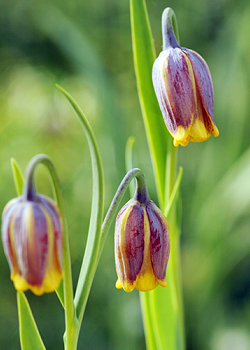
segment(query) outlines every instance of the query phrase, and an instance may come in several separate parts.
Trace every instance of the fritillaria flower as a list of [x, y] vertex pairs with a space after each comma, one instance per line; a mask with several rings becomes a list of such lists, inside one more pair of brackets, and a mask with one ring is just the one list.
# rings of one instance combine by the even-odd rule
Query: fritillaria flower
[[214, 98], [212, 81], [209, 69], [206, 63], [202, 57], [194, 51], [180, 47], [176, 39], [172, 25], [172, 21], [171, 17], [173, 13], [171, 9], [167, 8], [163, 13], [162, 20], [163, 42], [163, 50], [156, 60], [153, 66], [153, 83], [155, 91], [165, 123], [170, 133], [173, 137], [175, 146], [181, 145], [183, 146], [187, 145], [189, 141], [198, 142], [207, 140], [211, 135], [218, 136], [219, 132], [214, 121]]
[[123, 288], [126, 292], [130, 292], [135, 288], [141, 291], [148, 291], [153, 289], [159, 285], [166, 288], [166, 271], [170, 250], [169, 227], [166, 219], [164, 215], [156, 205], [149, 199], [145, 188], [144, 193], [137, 191], [133, 199], [125, 204], [118, 214], [115, 227], [115, 259], [118, 278], [116, 285], [118, 289]]
[[2, 221], [2, 238], [4, 250], [10, 266], [11, 272], [11, 278], [17, 290], [22, 291], [29, 289], [34, 293], [38, 295], [51, 292], [58, 288], [63, 277], [62, 266], [62, 224], [59, 211], [55, 203], [49, 197], [37, 194], [30, 200], [21, 196], [11, 200], [6, 206], [3, 212]]

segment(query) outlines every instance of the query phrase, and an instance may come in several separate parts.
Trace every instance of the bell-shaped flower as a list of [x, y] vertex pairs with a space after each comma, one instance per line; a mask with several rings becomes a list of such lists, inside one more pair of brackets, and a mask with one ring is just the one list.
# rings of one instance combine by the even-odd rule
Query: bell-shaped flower
[[50, 198], [36, 193], [34, 200], [26, 200], [23, 196], [13, 199], [7, 204], [3, 212], [2, 221], [2, 238], [4, 250], [10, 266], [11, 272], [11, 278], [17, 290], [22, 291], [29, 289], [37, 295], [52, 292], [59, 287], [63, 276], [62, 267], [62, 223], [59, 211], [55, 203]]
[[169, 228], [167, 220], [161, 211], [148, 197], [147, 193], [142, 196], [136, 192], [135, 197], [125, 204], [118, 214], [115, 227], [115, 260], [118, 279], [115, 286], [119, 289], [123, 288], [126, 292], [130, 292], [135, 288], [141, 291], [149, 291], [160, 285], [166, 288], [166, 271], [170, 250]]
[[175, 146], [181, 145], [183, 146], [187, 145], [189, 141], [198, 142], [207, 140], [211, 135], [218, 136], [219, 132], [214, 121], [214, 97], [212, 80], [208, 66], [202, 57], [194, 51], [180, 47], [177, 41], [173, 30], [171, 16], [171, 11], [168, 7], [163, 13], [162, 19], [163, 41], [163, 50], [154, 63], [152, 77], [155, 91], [165, 123], [170, 133], [173, 137]]

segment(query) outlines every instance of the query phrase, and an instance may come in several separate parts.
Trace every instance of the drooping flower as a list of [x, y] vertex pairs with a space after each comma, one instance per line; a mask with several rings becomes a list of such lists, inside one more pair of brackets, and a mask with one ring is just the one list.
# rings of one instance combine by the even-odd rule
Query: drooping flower
[[115, 260], [118, 279], [115, 286], [119, 289], [123, 288], [126, 292], [130, 292], [135, 288], [141, 291], [148, 291], [153, 289], [159, 285], [166, 288], [166, 271], [170, 250], [169, 228], [167, 220], [161, 210], [148, 197], [147, 193], [142, 196], [141, 193], [136, 192], [135, 197], [125, 204], [118, 214], [115, 227]]
[[29, 289], [34, 293], [38, 295], [51, 292], [58, 288], [63, 277], [62, 266], [62, 225], [60, 213], [55, 203], [49, 198], [37, 193], [33, 200], [28, 200], [21, 196], [10, 201], [6, 206], [3, 212], [2, 219], [2, 238], [4, 250], [11, 269], [11, 278], [17, 290], [22, 291]]
[[219, 132], [214, 121], [214, 97], [212, 80], [209, 69], [204, 59], [194, 51], [180, 47], [176, 39], [172, 25], [171, 17], [173, 13], [171, 9], [167, 8], [163, 13], [162, 20], [163, 42], [163, 50], [154, 63], [152, 77], [155, 91], [165, 123], [170, 133], [173, 137], [175, 146], [181, 145], [183, 146], [187, 145], [189, 141], [196, 142], [206, 141], [211, 135], [218, 136]]

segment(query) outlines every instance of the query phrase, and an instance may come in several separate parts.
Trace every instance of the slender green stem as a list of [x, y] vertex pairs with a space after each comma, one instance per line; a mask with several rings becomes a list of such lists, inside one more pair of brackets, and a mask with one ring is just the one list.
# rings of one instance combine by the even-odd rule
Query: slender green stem
[[154, 350], [160, 350], [157, 345], [156, 334], [153, 330], [154, 330], [154, 320], [152, 316], [152, 312], [151, 303], [150, 304], [151, 299], [150, 294], [147, 292], [139, 292], [140, 301], [142, 312], [143, 324], [144, 326], [147, 349]]
[[126, 190], [133, 179], [136, 178], [137, 182], [137, 188], [142, 187], [146, 188], [146, 184], [144, 175], [140, 169], [136, 168], [134, 168], [127, 173], [121, 182], [111, 203], [104, 220], [102, 225], [101, 236], [100, 249], [100, 253], [103, 248], [105, 241], [111, 225], [116, 214], [120, 203]]
[[61, 213], [63, 225], [63, 258], [64, 278], [63, 282], [64, 286], [64, 292], [63, 301], [65, 308], [65, 325], [66, 329], [65, 334], [65, 350], [76, 350], [76, 343], [77, 339], [75, 333], [76, 324], [75, 313], [75, 309], [73, 301], [73, 290], [72, 283], [71, 266], [69, 246], [68, 234], [66, 218], [63, 199], [62, 193], [58, 177], [55, 169], [49, 157], [41, 154], [36, 156], [32, 158], [28, 165], [26, 173], [26, 178], [25, 185], [23, 190], [23, 194], [27, 196], [27, 194], [35, 188], [29, 185], [32, 181], [34, 174], [35, 168], [40, 164], [44, 164], [48, 169], [53, 182], [53, 188], [56, 201]]
[[[92, 274], [94, 274], [100, 258], [103, 247], [109, 231], [111, 225], [114, 219], [121, 201], [131, 181], [136, 177], [137, 183], [137, 188], [144, 189], [146, 188], [146, 184], [145, 180], [144, 175], [140, 169], [135, 168], [129, 171], [125, 176], [121, 182], [113, 199], [108, 210], [102, 225], [98, 253], [95, 249], [95, 260], [92, 266]], [[85, 308], [87, 300], [87, 293], [83, 284], [83, 289], [78, 291], [82, 291], [82, 298], [80, 293], [78, 297], [76, 295], [75, 300], [76, 306], [79, 305], [79, 311], [80, 311], [78, 319], [81, 324], [81, 318], [80, 320], [81, 314], [83, 317], [83, 309]], [[86, 288], [88, 287], [90, 282], [93, 278], [93, 275], [89, 276], [85, 274], [85, 278], [87, 276]]]
[[[154, 174], [159, 204], [161, 209], [169, 214], [169, 221], [171, 240], [171, 250], [167, 274], [167, 279], [169, 286], [165, 289], [159, 288], [140, 296], [147, 347], [148, 350], [171, 350], [184, 349], [184, 334], [180, 271], [179, 234], [180, 226], [177, 215], [177, 207], [178, 201], [176, 200], [181, 174], [179, 172], [179, 179], [176, 179], [177, 150], [173, 145], [173, 140], [169, 134], [165, 135], [160, 131], [167, 131], [165, 127], [160, 125], [163, 120], [161, 113], [156, 110], [153, 99], [155, 96], [150, 89], [153, 62], [146, 66], [145, 62], [150, 63], [144, 57], [148, 57], [152, 58], [154, 51], [148, 18], [146, 8], [145, 0], [130, 0], [131, 8], [133, 48], [138, 89], [141, 105], [153, 167]], [[162, 18], [163, 48], [165, 51], [170, 45], [177, 48], [179, 39], [177, 23], [175, 15], [172, 9], [168, 8], [164, 12]]]
[[166, 205], [166, 207], [164, 211], [164, 215], [167, 217], [170, 217], [172, 212], [172, 210], [175, 206], [175, 202], [179, 196], [178, 197], [178, 193], [182, 177], [183, 172], [183, 168], [181, 167], [179, 167], [179, 172], [174, 186], [170, 197]]
[[176, 179], [177, 159], [178, 148], [173, 145], [173, 140], [169, 138], [168, 143], [168, 148], [166, 166], [166, 171], [165, 198], [165, 206], [169, 202], [174, 186]]
[[[169, 218], [170, 231], [171, 239], [171, 262], [169, 267], [172, 271], [170, 273], [173, 277], [173, 281], [175, 288], [172, 288], [172, 293], [177, 294], [174, 297], [177, 303], [176, 307], [176, 311], [178, 322], [177, 331], [180, 345], [180, 349], [185, 349], [184, 319], [183, 303], [182, 290], [181, 273], [180, 258], [180, 224], [178, 221], [177, 209], [176, 203], [171, 203], [175, 189], [175, 184], [178, 183], [178, 179], [176, 180], [177, 161], [178, 157], [177, 158], [178, 149], [171, 143], [168, 148], [167, 160], [166, 165], [167, 165], [166, 178], [166, 205], [168, 208], [168, 213], [171, 208], [171, 215]], [[181, 177], [182, 172], [180, 172]]]
[[[173, 145], [172, 140], [169, 143], [168, 148], [166, 166], [165, 202], [167, 215], [171, 212], [169, 219], [171, 242], [171, 254], [169, 270], [169, 274], [173, 284], [172, 289], [172, 300], [175, 301], [175, 312], [177, 319], [177, 328], [176, 332], [178, 335], [179, 343], [178, 345], [180, 349], [185, 349], [184, 315], [183, 305], [180, 258], [180, 224], [177, 212], [178, 210], [177, 203], [174, 199], [181, 180], [182, 170], [179, 171], [178, 177], [176, 180], [176, 175], [178, 155], [178, 149]], [[170, 43], [173, 46], [178, 45], [178, 42], [180, 42], [176, 17], [172, 9], [167, 7], [163, 12], [162, 19], [163, 49], [167, 48]]]
[[[125, 151], [125, 160], [127, 172], [135, 167], [134, 165], [133, 156], [133, 149], [135, 142], [135, 138], [132, 136], [130, 136], [127, 141]], [[130, 196], [132, 197], [135, 191], [135, 185], [132, 181], [129, 186]]]

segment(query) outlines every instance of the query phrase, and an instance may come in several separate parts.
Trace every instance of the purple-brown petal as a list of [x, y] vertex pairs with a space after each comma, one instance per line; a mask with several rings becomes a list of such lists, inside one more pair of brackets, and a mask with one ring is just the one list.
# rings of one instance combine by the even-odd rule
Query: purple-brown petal
[[184, 54], [182, 53], [181, 49], [177, 48], [175, 49], [169, 49], [170, 53], [165, 63], [165, 73], [166, 89], [169, 102], [174, 114], [175, 120], [177, 127], [181, 126], [187, 129], [190, 124], [192, 120], [192, 117], [196, 117], [197, 112], [196, 109], [196, 92], [195, 87], [193, 83], [191, 73], [189, 69], [187, 61]]
[[33, 203], [28, 206], [26, 202], [16, 216], [14, 226], [16, 249], [19, 270], [21, 274], [29, 284], [38, 286], [42, 284], [45, 273], [48, 249], [48, 232], [46, 220], [43, 212], [37, 203]]
[[48, 198], [40, 194], [38, 195], [37, 195], [39, 203], [40, 204], [44, 207], [48, 213], [52, 221], [54, 232], [54, 241], [55, 246], [54, 253], [56, 254], [57, 260], [61, 269], [62, 269], [62, 243], [63, 239], [62, 234], [62, 223], [60, 217], [59, 211], [57, 211], [54, 202], [53, 202]]
[[151, 200], [146, 209], [149, 221], [150, 229], [150, 241], [151, 259], [153, 270], [155, 275], [158, 280], [164, 280], [165, 278], [167, 265], [170, 251], [170, 247], [169, 230], [167, 222], [163, 215], [160, 211], [155, 205]]
[[190, 61], [192, 66], [196, 84], [197, 91], [202, 104], [206, 112], [214, 123], [214, 95], [211, 75], [207, 64], [203, 58], [198, 54], [190, 49], [182, 48], [183, 52], [186, 54]]
[[[116, 224], [115, 235], [116, 241], [115, 245], [116, 253], [116, 263], [118, 275], [122, 282], [127, 281], [132, 284], [136, 279], [140, 271], [143, 262], [144, 244], [144, 213], [143, 209], [140, 205], [136, 204], [132, 206], [131, 210], [127, 213], [127, 205], [125, 210], [121, 210], [122, 214], [118, 218]], [[124, 215], [126, 217], [124, 220]]]
[[174, 114], [169, 103], [168, 96], [167, 96], [165, 87], [164, 80], [161, 74], [161, 66], [163, 62], [161, 61], [165, 59], [165, 54], [163, 51], [155, 61], [153, 67], [152, 75], [153, 83], [155, 91], [158, 101], [164, 120], [165, 123], [168, 129], [172, 134], [176, 131], [177, 127]]

